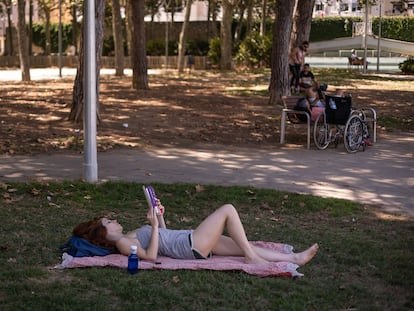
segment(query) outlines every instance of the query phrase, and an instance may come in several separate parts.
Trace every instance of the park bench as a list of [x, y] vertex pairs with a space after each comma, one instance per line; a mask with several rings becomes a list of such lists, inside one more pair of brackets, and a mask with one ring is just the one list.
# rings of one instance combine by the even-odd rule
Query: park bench
[[[357, 67], [357, 69], [363, 68], [364, 64], [364, 58], [360, 59], [356, 59], [354, 60], [350, 57], [348, 57], [348, 68], [351, 68], [351, 70], [353, 66]], [[366, 66], [368, 67], [368, 62]]]
[[[307, 149], [310, 149], [311, 125], [311, 117], [308, 112], [299, 110], [295, 110], [294, 108], [299, 99], [303, 98], [303, 96], [282, 96], [281, 99], [283, 106], [281, 118], [280, 139], [280, 144], [285, 144], [285, 139], [286, 127], [289, 121], [290, 124], [306, 124], [307, 128]], [[299, 119], [297, 115], [303, 115], [307, 117], [305, 122]]]

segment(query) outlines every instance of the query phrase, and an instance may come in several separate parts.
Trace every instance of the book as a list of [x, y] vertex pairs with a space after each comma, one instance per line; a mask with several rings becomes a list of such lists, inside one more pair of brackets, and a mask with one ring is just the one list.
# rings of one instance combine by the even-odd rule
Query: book
[[162, 215], [158, 207], [157, 200], [158, 200], [155, 192], [152, 186], [145, 186], [144, 184], [143, 189], [144, 193], [149, 207], [155, 209], [156, 216], [157, 215]]

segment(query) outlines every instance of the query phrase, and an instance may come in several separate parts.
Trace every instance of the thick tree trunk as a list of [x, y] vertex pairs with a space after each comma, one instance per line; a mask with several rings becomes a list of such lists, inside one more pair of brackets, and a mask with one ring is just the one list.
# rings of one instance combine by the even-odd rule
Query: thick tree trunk
[[269, 103], [274, 105], [279, 103], [281, 95], [287, 95], [289, 82], [288, 79], [288, 59], [290, 36], [292, 25], [292, 18], [295, 1], [289, 1], [277, 0], [275, 8], [275, 19], [273, 33], [272, 59], [271, 70], [271, 77], [269, 89], [270, 95]]
[[192, 0], [187, 0], [186, 7], [185, 17], [179, 38], [178, 55], [178, 72], [181, 73], [184, 71], [185, 56], [186, 48], [186, 42], [188, 27], [190, 16], [191, 10]]
[[25, 23], [25, 0], [18, 0], [17, 4], [18, 10], [18, 15], [17, 30], [19, 54], [20, 61], [20, 65], [22, 77], [22, 81], [31, 81], [30, 74], [30, 68], [28, 48], [28, 44]]
[[115, 53], [115, 76], [123, 76], [124, 72], [124, 44], [122, 26], [122, 20], [120, 12], [120, 7], [119, 0], [112, 0], [112, 26], [114, 39]]
[[132, 85], [134, 89], [141, 90], [149, 88], [148, 83], [147, 63], [146, 56], [146, 50], [145, 29], [144, 18], [145, 0], [129, 0], [130, 4], [132, 19], [132, 34], [131, 57], [133, 73], [132, 81]]
[[311, 28], [312, 16], [315, 0], [298, 0], [297, 5], [296, 12], [293, 24], [292, 34], [291, 41], [291, 47], [299, 46], [305, 41], [309, 41], [309, 39]]
[[[84, 24], [82, 24], [81, 43], [79, 55], [79, 62], [73, 88], [73, 93], [71, 110], [68, 119], [80, 123], [83, 119], [84, 97], [84, 86], [83, 82], [85, 74], [85, 70], [84, 57], [85, 53], [84, 30]], [[99, 76], [101, 65], [101, 60], [103, 43], [104, 27], [105, 0], [96, 0], [95, 5], [95, 19], [96, 41], [96, 74], [97, 88], [96, 92], [97, 96], [97, 101], [96, 106], [98, 122], [100, 120], [99, 111]]]
[[223, 0], [222, 3], [223, 14], [222, 17], [220, 35], [221, 50], [220, 65], [221, 70], [230, 70], [233, 68], [232, 55], [232, 33], [231, 28], [233, 17], [233, 13], [234, 9], [238, 3], [239, 0]]

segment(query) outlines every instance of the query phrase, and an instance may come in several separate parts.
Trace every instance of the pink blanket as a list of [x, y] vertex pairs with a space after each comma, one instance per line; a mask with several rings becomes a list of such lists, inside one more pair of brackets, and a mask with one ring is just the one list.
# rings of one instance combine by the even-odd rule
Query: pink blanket
[[[205, 260], [186, 260], [169, 258], [160, 256], [156, 263], [141, 260], [139, 264], [139, 268], [144, 270], [151, 269], [162, 269], [175, 270], [179, 269], [200, 270], [240, 270], [250, 274], [263, 277], [270, 276], [281, 276], [300, 277], [304, 275], [297, 271], [298, 265], [287, 262], [277, 262], [265, 264], [246, 264], [243, 257], [223, 256], [214, 256]], [[54, 267], [59, 269], [70, 268], [100, 266], [110, 266], [123, 268], [127, 268], [127, 256], [117, 254], [113, 254], [106, 256], [82, 257], [73, 257], [65, 252], [62, 257], [62, 263]], [[290, 253], [294, 250], [292, 246], [285, 244], [269, 242], [254, 242], [255, 245], [284, 253]]]

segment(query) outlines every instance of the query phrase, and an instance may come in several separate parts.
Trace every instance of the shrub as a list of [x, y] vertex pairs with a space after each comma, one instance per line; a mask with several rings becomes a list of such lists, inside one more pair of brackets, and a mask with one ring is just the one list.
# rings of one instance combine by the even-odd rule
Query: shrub
[[254, 66], [269, 66], [272, 47], [272, 40], [270, 36], [262, 36], [257, 32], [253, 32], [247, 36], [241, 43], [235, 58], [238, 63], [251, 67]]
[[[147, 43], [147, 55], [152, 56], [164, 56], [165, 54], [165, 40], [161, 40], [157, 39], [155, 40], [149, 40]], [[169, 40], [168, 43], [168, 55], [170, 56], [179, 54], [178, 53], [178, 42], [173, 40]]]
[[209, 49], [208, 56], [214, 65], [218, 65], [220, 62], [221, 53], [220, 46], [220, 39], [219, 37], [215, 37], [215, 38], [210, 39], [209, 44]]
[[403, 73], [408, 74], [414, 74], [414, 59], [413, 57], [409, 57], [408, 59], [403, 62], [399, 64], [399, 68]]

